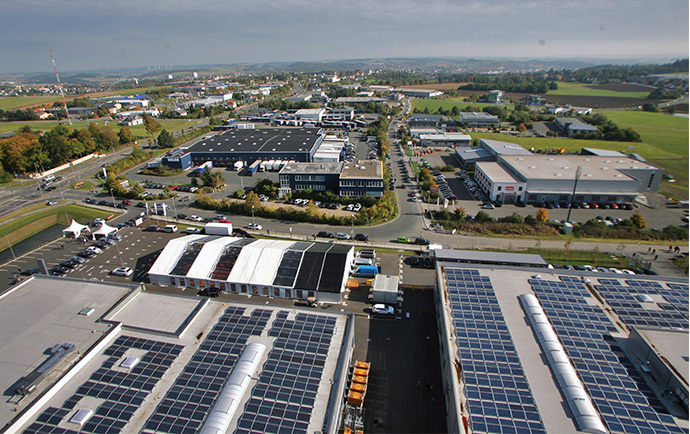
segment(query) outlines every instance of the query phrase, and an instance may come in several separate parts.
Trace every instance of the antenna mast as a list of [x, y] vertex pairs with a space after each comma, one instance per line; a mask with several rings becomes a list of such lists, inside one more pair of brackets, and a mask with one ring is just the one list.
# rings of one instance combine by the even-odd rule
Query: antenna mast
[[59, 77], [52, 51], [52, 49], [49, 49], [51, 57], [52, 64], [53, 64], [57, 81], [59, 89], [60, 89], [61, 97], [62, 95], [63, 106], [66, 112], [68, 121], [71, 127], [72, 124], [66, 104], [66, 103], [62, 86]]

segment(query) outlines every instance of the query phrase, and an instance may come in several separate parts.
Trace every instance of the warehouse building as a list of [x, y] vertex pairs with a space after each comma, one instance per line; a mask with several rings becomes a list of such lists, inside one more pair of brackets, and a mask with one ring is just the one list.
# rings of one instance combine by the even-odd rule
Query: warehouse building
[[194, 165], [202, 164], [208, 161], [212, 161], [214, 166], [229, 167], [238, 161], [243, 161], [247, 166], [258, 160], [273, 160], [311, 162], [314, 154], [323, 140], [323, 135], [320, 129], [284, 128], [280, 129], [234, 129], [215, 136], [205, 136], [187, 149], [185, 154], [169, 158], [165, 156], [162, 160], [162, 164], [173, 168], [187, 169]]
[[498, 117], [484, 112], [460, 112], [459, 115], [459, 122], [466, 128], [480, 128], [487, 129], [499, 124], [500, 122]]
[[472, 137], [466, 134], [458, 133], [443, 132], [440, 134], [420, 134], [419, 137], [421, 146], [428, 147], [468, 147], [471, 145]]
[[597, 127], [586, 123], [579, 119], [574, 117], [555, 117], [555, 123], [561, 130], [564, 135], [571, 137], [576, 134], [595, 134], [599, 131]]
[[494, 201], [509, 203], [520, 201], [528, 203], [541, 203], [557, 201], [627, 204], [633, 202], [636, 196], [642, 192], [657, 190], [663, 175], [663, 169], [629, 158], [617, 158], [581, 155], [501, 155], [496, 162], [478, 162], [475, 167], [475, 179], [484, 192]]
[[[520, 433], [626, 433], [635, 432], [680, 433], [688, 430], [688, 401], [667, 386], [670, 376], [661, 365], [663, 361], [679, 372], [686, 373], [688, 356], [688, 280], [658, 279], [651, 281], [646, 277], [608, 278], [599, 273], [565, 272], [538, 275], [512, 267], [465, 265], [437, 262], [436, 312], [440, 337], [441, 365], [447, 412], [447, 432]], [[643, 322], [671, 333], [680, 326], [676, 339], [659, 333], [653, 349], [648, 344], [640, 345], [628, 330]], [[639, 293], [647, 295], [653, 301], [640, 303]], [[682, 392], [687, 387], [687, 374], [681, 374], [686, 380], [678, 389]], [[638, 353], [637, 347], [647, 348]]]
[[[0, 379], [8, 392], [17, 380], [32, 376], [37, 366], [46, 370], [46, 377], [33, 392], [0, 406], [0, 423], [6, 433], [88, 432], [92, 433], [255, 432], [321, 432], [333, 434], [338, 431], [354, 337], [354, 320], [352, 315], [301, 309], [275, 307], [148, 292], [141, 286], [85, 281], [77, 279], [33, 276], [15, 287], [0, 300], [0, 320], [7, 326], [2, 329], [3, 356], [0, 362]], [[52, 348], [52, 355], [46, 355], [46, 348]]]
[[401, 93], [407, 97], [418, 98], [430, 98], [439, 96], [444, 94], [442, 91], [431, 89], [410, 89], [404, 88], [406, 89], [395, 89], [395, 91]]
[[349, 163], [290, 163], [281, 169], [279, 174], [280, 184], [279, 196], [283, 197], [294, 190], [332, 191], [342, 196], [354, 197], [367, 195], [375, 197], [379, 197], [383, 195], [384, 186], [383, 181], [383, 163], [378, 160], [366, 160]]
[[441, 127], [441, 122], [445, 119], [443, 115], [428, 114], [417, 113], [409, 115], [408, 124], [411, 129], [416, 128], [428, 128], [435, 129]]
[[340, 302], [354, 255], [354, 249], [350, 246], [308, 242], [298, 242], [198, 235], [191, 235], [169, 241], [149, 271], [149, 279], [153, 284], [220, 292], [306, 300], [311, 296], [322, 302]]
[[458, 159], [461, 164], [466, 167], [468, 165], [483, 161], [497, 161], [498, 157], [504, 155], [533, 155], [530, 151], [517, 144], [493, 140], [481, 139], [479, 146], [467, 147], [459, 147], [455, 152]]

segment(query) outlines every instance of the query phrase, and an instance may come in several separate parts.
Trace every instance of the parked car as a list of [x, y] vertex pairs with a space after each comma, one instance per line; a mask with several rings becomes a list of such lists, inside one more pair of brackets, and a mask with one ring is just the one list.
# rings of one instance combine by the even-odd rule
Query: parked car
[[429, 245], [430, 243], [430, 241], [429, 240], [425, 238], [417, 237], [414, 242], [415, 244], [420, 245]]
[[316, 237], [327, 238], [334, 238], [334, 234], [326, 231], [320, 231], [315, 235]]
[[77, 256], [84, 258], [91, 258], [95, 256], [97, 254], [92, 251], [88, 250], [85, 250], [78, 253], [77, 252]]
[[156, 232], [159, 230], [159, 226], [157, 225], [150, 225], [143, 229], [143, 231], [150, 232]]
[[368, 242], [369, 240], [369, 239], [368, 235], [361, 233], [357, 233], [354, 237], [355, 240], [360, 241]]
[[201, 233], [201, 229], [197, 228], [190, 228], [192, 227], [185, 229], [183, 232], [187, 234], [197, 234]]
[[261, 225], [257, 223], [252, 222], [247, 225], [247, 226], [249, 229], [258, 230], [262, 230], [262, 225]]
[[111, 272], [111, 274], [119, 276], [129, 276], [134, 273], [132, 269], [128, 267], [123, 266], [115, 269]]
[[350, 235], [345, 233], [337, 233], [336, 236], [337, 239], [342, 240], [347, 240], [351, 239]]
[[192, 215], [188, 217], [188, 220], [193, 221], [200, 222], [204, 219], [196, 215]]
[[408, 237], [400, 236], [397, 238], [397, 242], [400, 243], [408, 244], [410, 243], [410, 239]]
[[94, 246], [91, 246], [86, 248], [86, 251], [91, 251], [96, 254], [98, 254], [102, 253], [102, 249], [98, 247]]
[[392, 306], [384, 304], [374, 304], [371, 309], [373, 314], [378, 315], [393, 315], [395, 314], [395, 310]]

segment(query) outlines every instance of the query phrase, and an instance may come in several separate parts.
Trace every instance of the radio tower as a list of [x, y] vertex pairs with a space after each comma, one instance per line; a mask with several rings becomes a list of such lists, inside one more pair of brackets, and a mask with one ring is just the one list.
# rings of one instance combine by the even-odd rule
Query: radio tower
[[52, 51], [52, 49], [49, 49], [51, 57], [52, 64], [53, 64], [57, 81], [61, 94], [63, 103], [63, 106], [67, 115], [67, 119], [71, 127], [72, 124], [66, 104], [66, 103], [62, 86], [59, 77]]

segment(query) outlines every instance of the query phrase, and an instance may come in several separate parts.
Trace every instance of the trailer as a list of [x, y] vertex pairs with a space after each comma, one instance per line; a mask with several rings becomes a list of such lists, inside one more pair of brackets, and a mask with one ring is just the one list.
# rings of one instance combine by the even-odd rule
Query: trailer
[[236, 161], [233, 166], [234, 170], [238, 171], [242, 169], [245, 166], [244, 161]]
[[205, 230], [205, 234], [210, 235], [217, 235], [232, 236], [232, 223], [207, 223], [204, 228]]
[[212, 161], [208, 161], [193, 169], [193, 175], [199, 176], [204, 173], [207, 169], [209, 170], [214, 167], [213, 166], [213, 162]]
[[250, 175], [252, 175], [257, 172], [260, 166], [261, 162], [261, 160], [255, 160], [248, 168]]
[[273, 164], [273, 171], [279, 171], [281, 166], [281, 160], [275, 160]]
[[272, 171], [273, 169], [274, 163], [275, 165], [275, 160], [269, 160], [266, 164], [266, 171]]
[[266, 169], [268, 161], [261, 161], [260, 165], [259, 166], [259, 172], [263, 172], [267, 170]]

